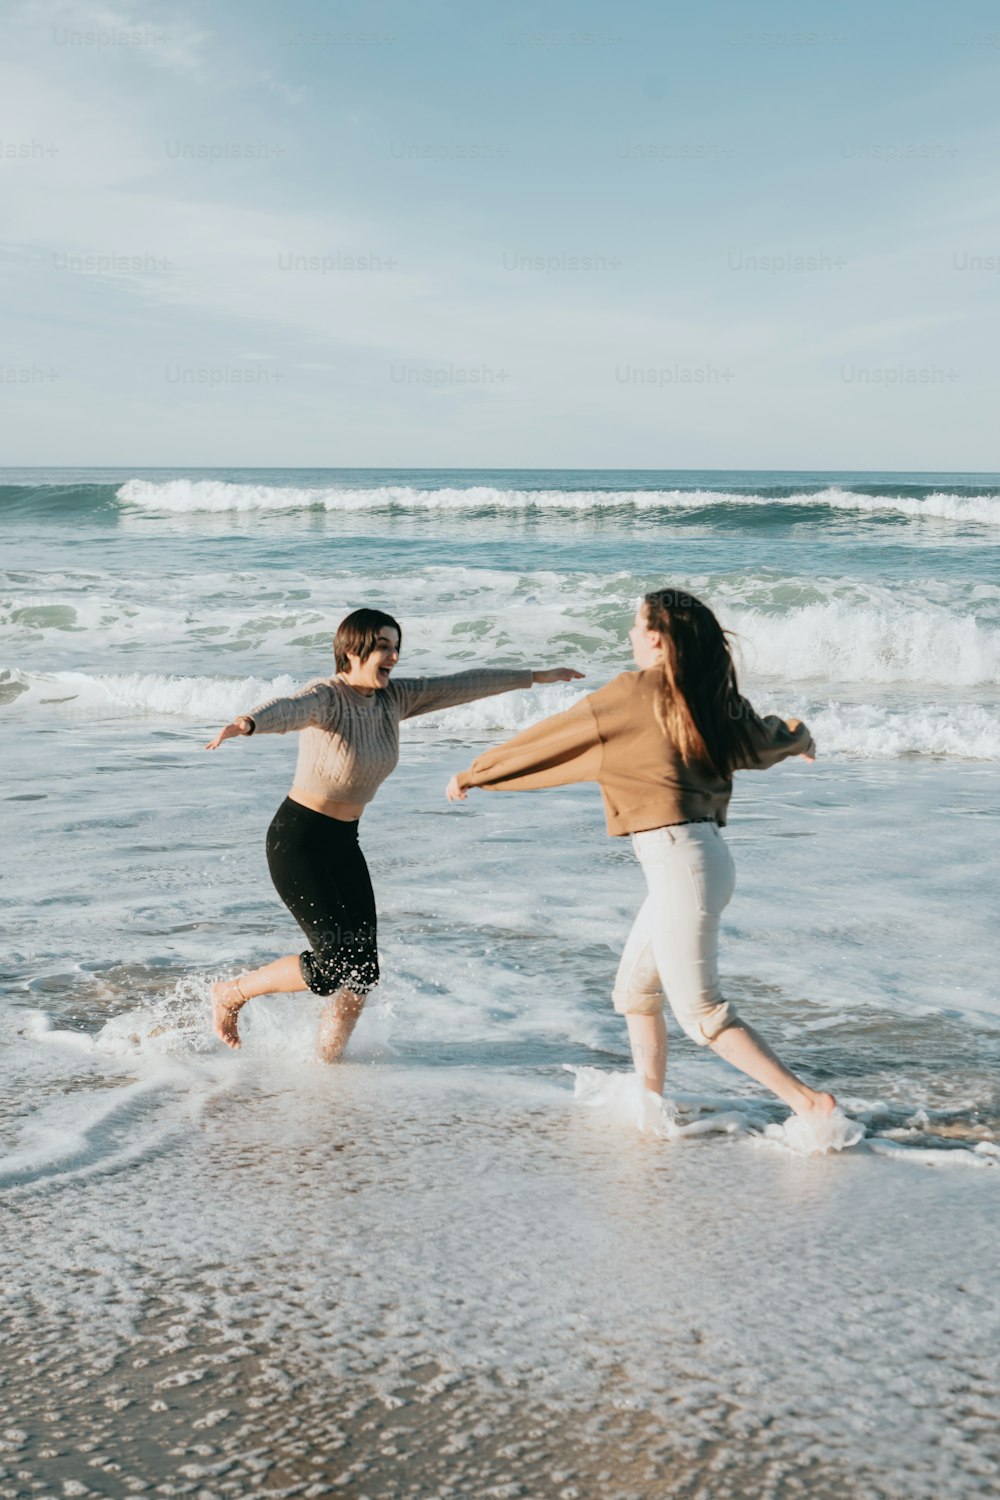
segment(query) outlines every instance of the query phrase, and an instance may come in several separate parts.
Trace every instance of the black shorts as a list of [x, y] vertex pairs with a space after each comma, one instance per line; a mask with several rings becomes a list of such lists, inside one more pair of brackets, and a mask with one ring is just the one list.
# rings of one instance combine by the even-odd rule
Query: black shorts
[[266, 848], [269, 869], [275, 889], [306, 935], [311, 948], [300, 955], [300, 971], [309, 990], [320, 995], [332, 995], [343, 988], [364, 995], [378, 983], [377, 922], [374, 894], [367, 866], [358, 841], [358, 821], [346, 822], [315, 812], [286, 797], [268, 828]]

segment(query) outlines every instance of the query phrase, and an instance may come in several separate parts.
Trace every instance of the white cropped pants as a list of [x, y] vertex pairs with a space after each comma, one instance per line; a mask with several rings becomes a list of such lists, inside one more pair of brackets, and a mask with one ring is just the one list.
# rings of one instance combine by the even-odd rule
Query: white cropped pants
[[645, 874], [648, 893], [627, 940], [614, 986], [613, 1003], [619, 1013], [654, 1015], [663, 1011], [664, 995], [681, 1027], [698, 1045], [705, 1045], [738, 1019], [735, 1008], [721, 997], [718, 974], [718, 940], [721, 915], [735, 891], [735, 868], [730, 851], [715, 821], [662, 827], [632, 835], [633, 846]]

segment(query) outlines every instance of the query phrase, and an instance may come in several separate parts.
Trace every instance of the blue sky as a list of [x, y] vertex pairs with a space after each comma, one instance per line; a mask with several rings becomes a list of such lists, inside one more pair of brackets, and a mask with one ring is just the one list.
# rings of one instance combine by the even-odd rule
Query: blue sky
[[1000, 299], [1000, 11], [988, 4], [701, 5], [569, 3], [286, 4], [217, 0], [194, 4], [17, 0], [5, 7], [0, 116], [5, 333], [0, 361], [0, 427], [5, 464], [880, 468], [996, 470], [998, 303]]

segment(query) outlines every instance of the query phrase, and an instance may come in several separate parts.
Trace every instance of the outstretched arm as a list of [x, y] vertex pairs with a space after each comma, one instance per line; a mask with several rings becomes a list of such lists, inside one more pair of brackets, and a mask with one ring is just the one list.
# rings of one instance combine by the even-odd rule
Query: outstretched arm
[[468, 788], [477, 787], [493, 790], [531, 790], [600, 779], [603, 748], [595, 715], [589, 699], [585, 698], [568, 710], [532, 726], [500, 746], [487, 751], [476, 759], [471, 767], [452, 778], [445, 793], [451, 801], [465, 800]]
[[227, 739], [257, 733], [285, 733], [305, 728], [312, 724], [329, 724], [335, 716], [337, 698], [324, 683], [310, 684], [294, 695], [274, 698], [256, 708], [249, 714], [239, 716], [221, 730], [204, 748], [214, 750]]
[[406, 719], [506, 692], [527, 688], [536, 683], [577, 680], [584, 675], [574, 669], [560, 667], [548, 669], [474, 669], [445, 676], [393, 680], [389, 689], [400, 702], [400, 717]]
[[811, 763], [816, 759], [816, 746], [808, 726], [796, 718], [785, 720], [776, 715], [759, 716], [747, 700], [743, 698], [742, 705], [753, 754], [742, 755], [734, 769], [766, 769], [793, 755], [800, 755]]

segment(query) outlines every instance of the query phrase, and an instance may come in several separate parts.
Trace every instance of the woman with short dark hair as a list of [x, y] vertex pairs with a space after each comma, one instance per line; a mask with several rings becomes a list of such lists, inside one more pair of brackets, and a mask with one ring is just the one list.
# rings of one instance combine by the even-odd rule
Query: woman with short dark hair
[[213, 1025], [221, 1040], [238, 1048], [238, 1010], [255, 995], [308, 991], [331, 998], [321, 1021], [318, 1050], [325, 1062], [341, 1056], [370, 991], [379, 981], [375, 896], [357, 834], [361, 813], [398, 762], [400, 720], [538, 683], [575, 680], [583, 674], [568, 668], [509, 670], [474, 669], [449, 676], [403, 679], [391, 677], [402, 647], [402, 629], [390, 614], [362, 608], [343, 619], [334, 638], [335, 676], [314, 680], [294, 696], [274, 698], [229, 723], [205, 748], [216, 750], [229, 737], [300, 731], [297, 768], [292, 788], [269, 826], [266, 849], [274, 887], [308, 938], [309, 949], [212, 986]]

